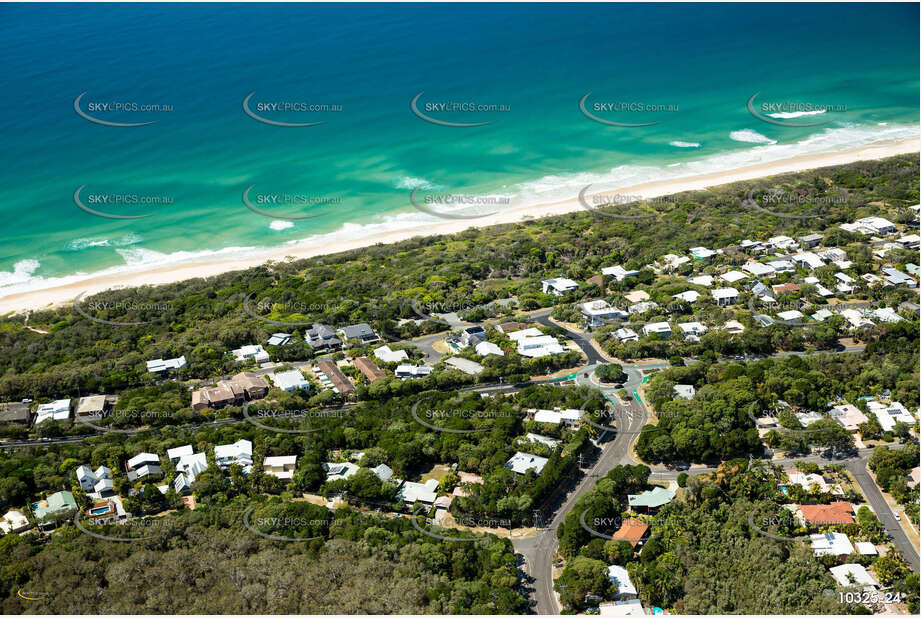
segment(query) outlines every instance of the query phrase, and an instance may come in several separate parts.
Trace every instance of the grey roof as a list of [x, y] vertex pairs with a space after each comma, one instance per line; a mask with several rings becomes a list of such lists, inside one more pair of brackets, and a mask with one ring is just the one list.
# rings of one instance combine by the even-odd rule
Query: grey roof
[[377, 336], [366, 322], [342, 327], [338, 332], [342, 333], [346, 339], [357, 339], [376, 338]]

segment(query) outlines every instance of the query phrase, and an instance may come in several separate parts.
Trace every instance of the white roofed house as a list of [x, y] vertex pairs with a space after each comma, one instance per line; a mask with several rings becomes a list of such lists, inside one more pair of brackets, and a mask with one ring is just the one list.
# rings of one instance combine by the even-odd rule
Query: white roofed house
[[711, 287], [714, 282], [714, 278], [710, 275], [699, 275], [697, 276], [691, 277], [687, 280], [691, 283], [695, 285], [699, 285], [705, 287]]
[[425, 365], [400, 364], [394, 371], [394, 375], [398, 378], [404, 379], [415, 378], [423, 378], [429, 375], [433, 372], [433, 368], [429, 366]]
[[701, 295], [700, 293], [695, 290], [688, 290], [672, 296], [675, 298], [681, 300], [685, 302], [692, 303], [696, 302]]
[[917, 421], [900, 402], [892, 402], [887, 404], [876, 401], [868, 401], [867, 406], [869, 411], [874, 414], [884, 431], [888, 432], [893, 430], [896, 423], [901, 422], [911, 426]]
[[613, 334], [619, 341], [623, 343], [625, 342], [638, 341], [639, 337], [637, 333], [633, 330], [629, 328], [624, 327], [616, 330]]
[[892, 266], [885, 266], [881, 268], [881, 272], [886, 280], [893, 285], [904, 285], [909, 288], [913, 288], [917, 287], [917, 281], [912, 277]]
[[491, 342], [484, 341], [477, 344], [474, 349], [479, 356], [486, 356], [493, 355], [504, 356], [504, 351], [497, 345]]
[[535, 409], [528, 409], [527, 413], [535, 422], [552, 424], [558, 426], [562, 424], [567, 427], [572, 428], [577, 428], [581, 420], [582, 414], [580, 410], [574, 409], [557, 409], [553, 410]]
[[720, 278], [728, 283], [734, 283], [748, 279], [748, 275], [740, 271], [736, 270], [732, 270], [720, 276]]
[[81, 465], [76, 470], [76, 476], [80, 485], [84, 492], [92, 492], [97, 480], [97, 479], [91, 468], [85, 465]]
[[239, 464], [243, 469], [243, 473], [247, 474], [251, 471], [253, 463], [252, 452], [252, 441], [241, 439], [234, 443], [214, 446], [214, 452], [215, 462], [220, 469], [227, 470], [233, 464]]
[[518, 451], [506, 462], [505, 467], [518, 474], [526, 474], [530, 469], [539, 475], [549, 460], [546, 458]]
[[240, 348], [231, 351], [234, 357], [236, 362], [244, 362], [248, 360], [252, 360], [258, 363], [268, 362], [270, 358], [268, 353], [264, 349], [261, 344], [254, 344], [252, 345], [245, 345]]
[[282, 346], [288, 344], [292, 335], [288, 333], [273, 333], [267, 342], [267, 345], [274, 346]]
[[167, 449], [167, 458], [175, 464], [183, 457], [187, 456], [191, 456], [194, 452], [192, 445], [189, 444], [178, 447]]
[[452, 357], [445, 359], [445, 365], [466, 373], [469, 375], [479, 375], [485, 369], [482, 365], [474, 361], [461, 357]]
[[424, 483], [420, 483], [407, 481], [403, 482], [398, 491], [396, 497], [409, 505], [419, 502], [430, 505], [434, 503], [437, 498], [437, 492], [439, 485], [438, 481], [434, 479], [429, 479]]
[[170, 371], [182, 369], [188, 365], [184, 355], [177, 358], [167, 359], [157, 359], [146, 361], [147, 371], [151, 373], [165, 373]]
[[583, 321], [593, 328], [601, 326], [610, 321], [628, 318], [628, 313], [620, 309], [612, 307], [603, 299], [599, 299], [581, 304], [581, 314]]
[[689, 250], [693, 258], [699, 260], [707, 262], [711, 260], [713, 256], [717, 255], [716, 251], [701, 246], [699, 247], [694, 247]]
[[876, 234], [891, 234], [896, 233], [897, 229], [894, 223], [882, 217], [874, 216], [858, 219], [855, 223], [873, 230]]
[[208, 469], [207, 455], [203, 452], [199, 453], [193, 453], [190, 445], [188, 451], [183, 451], [183, 453], [175, 463], [175, 469], [178, 475], [174, 480], [174, 487], [178, 493], [185, 493], [190, 490], [197, 476]]
[[691, 258], [684, 256], [680, 256], [673, 254], [665, 254], [659, 258], [658, 262], [661, 264], [663, 269], [667, 271], [673, 271], [682, 265], [690, 262]]
[[775, 248], [782, 251], [790, 250], [797, 247], [797, 242], [793, 238], [783, 235], [768, 238], [768, 243]]
[[678, 325], [687, 340], [692, 341], [699, 341], [699, 337], [707, 332], [708, 328], [699, 322], [689, 322], [685, 323], [679, 323]]
[[765, 277], [770, 278], [776, 276], [776, 270], [767, 264], [755, 261], [751, 261], [742, 266], [742, 270], [756, 277]]
[[877, 320], [881, 322], [893, 323], [905, 320], [891, 308], [887, 307], [882, 307], [871, 311], [871, 315]]
[[809, 249], [814, 247], [821, 243], [823, 236], [817, 233], [810, 233], [797, 238], [797, 241], [801, 247], [805, 249]]
[[718, 306], [726, 306], [734, 304], [739, 296], [739, 292], [734, 288], [729, 287], [725, 288], [719, 288], [712, 290], [711, 294]]
[[873, 321], [867, 318], [860, 312], [854, 309], [847, 309], [840, 311], [839, 314], [848, 321], [852, 330], [875, 325]]
[[673, 388], [673, 392], [676, 397], [688, 400], [693, 399], [696, 393], [696, 388], [692, 385], [680, 384], [676, 384]]
[[551, 335], [545, 335], [535, 328], [529, 328], [524, 330], [514, 332], [509, 334], [509, 338], [516, 342], [518, 354], [528, 357], [537, 358], [565, 352], [557, 338]]
[[326, 483], [349, 478], [358, 472], [359, 466], [350, 462], [341, 463], [325, 462], [322, 465], [326, 473]]
[[276, 373], [272, 377], [276, 387], [288, 392], [296, 390], [309, 390], [310, 384], [299, 370], [295, 369]]
[[834, 555], [835, 556], [845, 556], [855, 552], [855, 550], [847, 535], [835, 532], [828, 532], [824, 534], [810, 534], [811, 546], [816, 556]]
[[296, 468], [297, 455], [291, 455], [289, 456], [277, 456], [265, 457], [263, 460], [263, 470], [265, 474], [270, 475], [283, 480], [288, 480], [292, 479]]
[[775, 260], [768, 263], [768, 267], [769, 266], [774, 269], [775, 273], [780, 273], [791, 272], [795, 271], [795, 265], [791, 261], [787, 260]]
[[649, 336], [654, 334], [659, 335], [665, 338], [669, 337], [671, 333], [671, 328], [668, 322], [656, 322], [645, 324], [642, 329], [644, 335]]
[[554, 278], [542, 281], [542, 292], [546, 294], [551, 294], [557, 296], [561, 296], [578, 288], [578, 283], [569, 278]]
[[384, 345], [373, 350], [373, 355], [383, 362], [400, 362], [408, 359], [408, 353], [404, 350], [392, 350], [388, 345]]
[[616, 281], [622, 281], [629, 277], [636, 277], [640, 272], [636, 270], [629, 270], [620, 265], [616, 265], [616, 266], [601, 268], [601, 274], [614, 277]]
[[794, 263], [808, 270], [815, 270], [824, 266], [825, 264], [821, 258], [812, 252], [802, 252], [791, 256]]
[[878, 587], [878, 583], [871, 577], [864, 566], [856, 563], [847, 563], [831, 567], [829, 570], [838, 585], [842, 587], [859, 587], [866, 591], [874, 590]]
[[643, 301], [630, 305], [628, 308], [628, 313], [631, 315], [636, 315], [645, 313], [654, 309], [658, 308], [658, 304], [652, 301]]
[[628, 572], [625, 567], [618, 565], [610, 565], [608, 568], [608, 574], [609, 580], [617, 587], [616, 600], [634, 600], [637, 596], [637, 590], [631, 580]]
[[61, 399], [49, 403], [41, 404], [37, 407], [34, 425], [37, 425], [48, 420], [59, 421], [67, 420], [70, 416], [71, 399]]
[[163, 475], [160, 466], [160, 459], [158, 454], [143, 452], [131, 458], [126, 463], [126, 470], [129, 481], [133, 481], [144, 478], [157, 478]]
[[799, 320], [805, 317], [803, 313], [797, 310], [789, 310], [787, 311], [780, 312], [776, 315], [780, 320], [785, 321]]
[[724, 329], [731, 334], [739, 334], [743, 332], [745, 328], [739, 321], [735, 320], [729, 320], [723, 325], [723, 329]]
[[850, 276], [843, 272], [837, 272], [834, 276], [839, 282], [836, 286], [836, 291], [843, 293], [851, 293], [855, 290], [852, 284], [856, 282], [856, 280]]

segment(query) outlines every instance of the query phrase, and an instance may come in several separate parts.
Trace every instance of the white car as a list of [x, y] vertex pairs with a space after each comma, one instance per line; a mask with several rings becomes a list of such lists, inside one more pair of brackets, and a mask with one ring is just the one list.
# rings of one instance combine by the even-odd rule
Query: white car
[[896, 513], [895, 512], [894, 516], [896, 520], [897, 521], [901, 521], [901, 519], [900, 514]]

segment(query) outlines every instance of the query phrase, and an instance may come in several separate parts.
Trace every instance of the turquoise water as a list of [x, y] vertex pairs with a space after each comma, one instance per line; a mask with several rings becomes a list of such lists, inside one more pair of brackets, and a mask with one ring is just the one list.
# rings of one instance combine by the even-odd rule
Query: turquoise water
[[[434, 219], [409, 205], [410, 189], [505, 196], [510, 206], [572, 198], [590, 181], [600, 188], [722, 169], [805, 153], [847, 149], [880, 140], [918, 135], [918, 6], [909, 4], [723, 5], [268, 5], [45, 5], [0, 5], [5, 30], [0, 129], [4, 141], [0, 208], [9, 224], [0, 229], [0, 295], [44, 287], [78, 273], [119, 272], [219, 255], [245, 256], [265, 247], [354, 237], [409, 226], [427, 227]], [[759, 102], [807, 102], [847, 109], [790, 118], [791, 123], [829, 120], [821, 127], [785, 127], [760, 121], [747, 112], [746, 101], [757, 91]], [[93, 123], [75, 114], [74, 99], [85, 91], [81, 111], [93, 103], [121, 101], [170, 105], [171, 112], [98, 113], [94, 116], [116, 122], [158, 121], [142, 127], [112, 127]], [[260, 123], [244, 114], [241, 101], [253, 91], [252, 102], [302, 102], [334, 106], [342, 111], [263, 113], [263, 117], [282, 122], [326, 121], [318, 126], [290, 128]], [[421, 104], [449, 101], [497, 105], [495, 112], [430, 112], [437, 120], [493, 123], [477, 127], [447, 127], [423, 121], [412, 113], [409, 102], [422, 90]], [[73, 195], [83, 185], [82, 202], [102, 194], [160, 196], [169, 202], [156, 205], [86, 205], [109, 214], [156, 216], [129, 220], [104, 219], [77, 208]], [[596, 112], [605, 119], [625, 123], [659, 122], [649, 127], [615, 127], [590, 120], [578, 110], [579, 99], [591, 91], [588, 103], [625, 102], [664, 106], [663, 111]], [[285, 194], [328, 200], [320, 205], [263, 205], [271, 214], [320, 216], [292, 221], [259, 215], [243, 206], [242, 193], [254, 184], [252, 197]]]

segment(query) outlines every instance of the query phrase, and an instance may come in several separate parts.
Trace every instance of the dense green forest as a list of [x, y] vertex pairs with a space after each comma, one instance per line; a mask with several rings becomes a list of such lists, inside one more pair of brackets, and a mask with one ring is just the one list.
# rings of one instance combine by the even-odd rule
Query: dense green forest
[[[359, 613], [372, 614], [474, 614], [523, 613], [527, 602], [517, 590], [516, 561], [511, 543], [489, 535], [476, 542], [446, 542], [418, 532], [407, 519], [386, 519], [343, 508], [334, 512], [308, 503], [266, 504], [255, 511], [262, 516], [250, 520], [291, 522], [286, 528], [273, 527], [268, 533], [294, 538], [320, 536], [314, 540], [288, 542], [264, 539], [241, 525], [245, 502], [236, 501], [219, 508], [182, 512], [167, 516], [169, 522], [142, 528], [144, 540], [125, 542], [98, 540], [69, 526], [38, 542], [11, 534], [0, 538], [0, 583], [3, 613], [154, 614], [258, 614], [262, 613], [299, 614]], [[126, 535], [125, 526], [113, 526], [114, 534]], [[311, 522], [326, 521], [322, 527]]]
[[[144, 360], [185, 355], [189, 362], [183, 378], [205, 378], [230, 373], [235, 367], [227, 351], [244, 344], [265, 342], [270, 334], [283, 329], [296, 335], [292, 349], [269, 349], [276, 360], [309, 359], [310, 351], [299, 338], [312, 320], [339, 326], [366, 320], [387, 339], [393, 340], [446, 329], [446, 324], [424, 319], [430, 310], [482, 313], [492, 301], [516, 296], [518, 308], [531, 309], [603, 295], [597, 284], [581, 285], [574, 295], [563, 299], [540, 293], [540, 279], [562, 275], [582, 282], [612, 263], [638, 268], [669, 252], [684, 254], [692, 246], [724, 247], [746, 238], [764, 239], [780, 233], [793, 236], [872, 214], [883, 214], [898, 222], [908, 222], [913, 215], [905, 206], [918, 203], [917, 158], [908, 155], [721, 186], [705, 191], [687, 192], [640, 209], [655, 215], [655, 219], [626, 220], [579, 213], [401, 242], [302, 260], [284, 261], [212, 277], [153, 287], [112, 291], [79, 300], [80, 311], [96, 318], [138, 325], [118, 326], [91, 321], [72, 307], [32, 312], [25, 327], [26, 315], [11, 316], [0, 321], [0, 378], [0, 399], [49, 398], [95, 392], [109, 393], [153, 383], [156, 379], [145, 371]], [[750, 191], [761, 192], [776, 187], [800, 195], [797, 208], [820, 217], [806, 220], [772, 217], [743, 205]], [[250, 311], [263, 317], [262, 321], [244, 310], [244, 299]], [[820, 201], [831, 194], [837, 198], [832, 202]], [[489, 312], [508, 312], [494, 307]]]
[[[611, 598], [614, 592], [607, 579], [607, 564], [618, 564], [626, 567], [645, 607], [658, 606], [680, 614], [824, 614], [865, 613], [860, 606], [839, 604], [838, 596], [825, 592], [836, 588], [827, 567], [836, 563], [829, 557], [815, 558], [808, 544], [776, 540], [760, 534], [752, 525], [752, 514], [756, 512], [758, 521], [777, 519], [777, 505], [790, 500], [779, 491], [779, 483], [785, 478], [781, 469], [759, 462], [736, 461], [727, 463], [711, 475], [690, 478], [678, 497], [654, 515], [635, 515], [650, 526], [650, 537], [634, 551], [626, 541], [613, 541], [593, 536], [579, 522], [614, 522], [613, 528], [600, 527], [597, 532], [610, 535], [626, 517], [626, 494], [645, 488], [650, 469], [639, 466], [620, 466], [599, 481], [595, 489], [581, 497], [559, 529], [560, 551], [567, 563], [556, 585], [568, 610], [582, 610], [593, 604], [584, 597]], [[918, 578], [893, 549], [887, 557], [850, 556], [872, 565], [883, 583], [908, 596], [910, 612], [918, 611]], [[877, 536], [881, 524], [867, 509], [858, 522], [842, 530], [854, 538], [881, 541]], [[785, 523], [779, 534], [803, 534], [817, 532]], [[776, 524], [770, 530], [778, 533]]]

